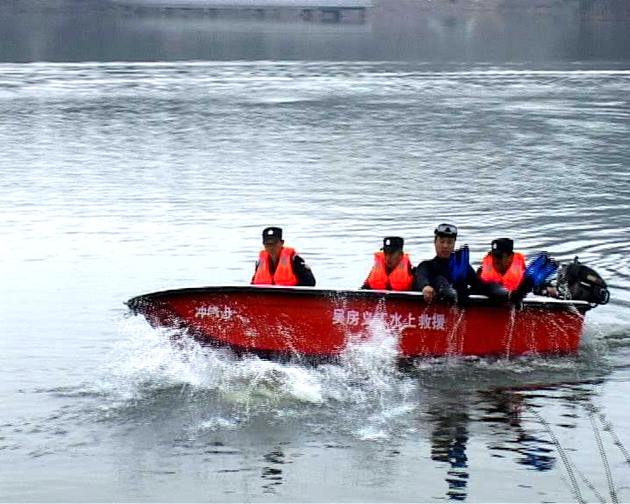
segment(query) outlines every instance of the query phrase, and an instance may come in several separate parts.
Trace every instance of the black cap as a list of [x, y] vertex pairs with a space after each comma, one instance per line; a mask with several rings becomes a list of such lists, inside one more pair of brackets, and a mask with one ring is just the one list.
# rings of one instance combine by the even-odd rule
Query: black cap
[[404, 244], [404, 239], [401, 237], [392, 236], [394, 237], [388, 237], [384, 238], [383, 243], [383, 251], [391, 252], [396, 251], [402, 251]]
[[445, 223], [441, 223], [443, 224], [438, 225], [434, 232], [435, 236], [446, 237], [451, 237], [456, 238], [458, 232], [457, 227], [451, 224]]
[[263, 243], [269, 239], [271, 238], [279, 240], [282, 240], [282, 229], [278, 227], [268, 227], [264, 229], [262, 233], [262, 237]]
[[491, 247], [493, 255], [498, 256], [505, 254], [509, 254], [513, 253], [513, 240], [506, 238], [500, 238], [492, 241]]

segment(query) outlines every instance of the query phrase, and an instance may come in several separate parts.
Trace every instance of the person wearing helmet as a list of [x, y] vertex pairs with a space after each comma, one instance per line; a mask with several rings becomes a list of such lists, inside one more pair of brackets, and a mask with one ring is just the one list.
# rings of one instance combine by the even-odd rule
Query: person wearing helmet
[[453, 261], [463, 249], [456, 252], [455, 247], [458, 231], [455, 225], [444, 223], [437, 226], [434, 232], [434, 244], [436, 255], [433, 259], [420, 262], [416, 269], [416, 274], [414, 282], [414, 290], [422, 292], [425, 302], [440, 301], [454, 303], [465, 304], [469, 294], [480, 287], [481, 283], [473, 268], [466, 262], [460, 269], [462, 273], [455, 278], [453, 270]]

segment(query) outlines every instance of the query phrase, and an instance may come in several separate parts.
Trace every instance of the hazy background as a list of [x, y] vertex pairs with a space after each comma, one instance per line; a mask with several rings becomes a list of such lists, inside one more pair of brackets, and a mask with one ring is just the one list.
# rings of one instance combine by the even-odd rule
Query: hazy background
[[134, 6], [133, 0], [122, 3], [105, 0], [1, 0], [0, 5], [0, 61], [11, 62], [45, 61], [192, 60], [378, 60], [528, 62], [557, 61], [627, 61], [630, 56], [630, 2], [623, 0], [375, 0], [362, 23], [350, 15], [340, 23], [324, 22], [316, 15], [311, 21], [304, 21], [293, 11], [269, 11], [262, 20], [257, 13], [174, 9], [168, 11]]

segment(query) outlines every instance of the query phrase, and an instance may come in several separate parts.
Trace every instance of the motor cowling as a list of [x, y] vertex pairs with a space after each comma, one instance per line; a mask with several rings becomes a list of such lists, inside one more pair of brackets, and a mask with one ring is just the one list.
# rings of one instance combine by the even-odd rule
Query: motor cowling
[[581, 263], [576, 255], [572, 262], [561, 266], [558, 272], [558, 288], [564, 293], [566, 298], [576, 300], [583, 300], [588, 302], [593, 305], [602, 305], [608, 303], [610, 296], [606, 283], [600, 275], [593, 269]]

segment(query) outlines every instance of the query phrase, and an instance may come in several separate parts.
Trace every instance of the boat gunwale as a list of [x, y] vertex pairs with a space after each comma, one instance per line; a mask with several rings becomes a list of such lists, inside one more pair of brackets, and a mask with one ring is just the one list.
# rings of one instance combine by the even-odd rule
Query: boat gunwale
[[[413, 291], [398, 291], [355, 289], [339, 289], [295, 286], [294, 287], [267, 285], [247, 285], [243, 286], [231, 285], [205, 286], [168, 289], [140, 295], [129, 299], [125, 304], [131, 309], [135, 311], [142, 305], [165, 298], [176, 296], [187, 296], [198, 294], [256, 293], [277, 295], [306, 296], [353, 299], [363, 299], [368, 298], [406, 300], [413, 298], [422, 297], [422, 293]], [[522, 300], [522, 308], [540, 308], [552, 310], [560, 310], [575, 309], [582, 314], [592, 308], [588, 302], [581, 300], [568, 300], [539, 296], [532, 296]], [[487, 296], [479, 295], [470, 295], [467, 307], [486, 307], [511, 306], [504, 304], [498, 304]]]

